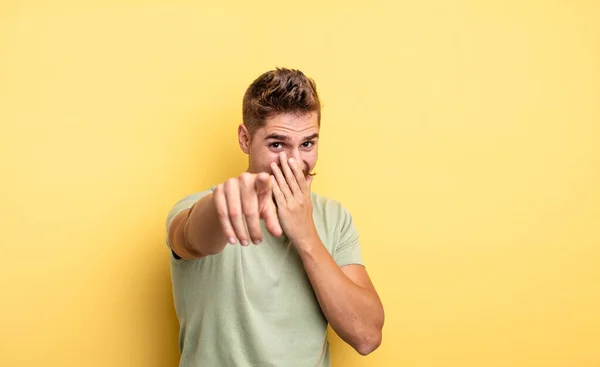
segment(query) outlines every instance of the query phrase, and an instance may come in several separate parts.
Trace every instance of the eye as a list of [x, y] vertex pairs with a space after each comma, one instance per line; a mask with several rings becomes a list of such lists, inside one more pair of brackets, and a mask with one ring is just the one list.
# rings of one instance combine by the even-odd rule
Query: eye
[[283, 147], [283, 144], [280, 142], [274, 142], [269, 145], [270, 148], [279, 149]]
[[308, 141], [306, 142], [305, 142], [301, 145], [305, 148], [309, 148], [313, 146], [314, 144], [314, 142], [312, 141]]

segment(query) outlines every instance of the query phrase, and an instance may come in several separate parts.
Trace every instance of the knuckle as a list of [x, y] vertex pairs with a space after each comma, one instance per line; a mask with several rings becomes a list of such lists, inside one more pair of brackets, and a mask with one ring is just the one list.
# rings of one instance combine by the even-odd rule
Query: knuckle
[[231, 188], [236, 186], [237, 180], [235, 178], [231, 178], [227, 180], [226, 180], [224, 184], [225, 188]]
[[245, 187], [250, 187], [253, 183], [253, 176], [251, 173], [245, 172], [241, 174], [238, 179], [239, 183], [240, 186]]

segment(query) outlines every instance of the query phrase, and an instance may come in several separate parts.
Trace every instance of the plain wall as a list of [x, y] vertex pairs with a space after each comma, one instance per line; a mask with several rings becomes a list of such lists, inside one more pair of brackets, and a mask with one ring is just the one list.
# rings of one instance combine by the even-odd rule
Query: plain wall
[[241, 120], [241, 100], [246, 87], [261, 73], [277, 66], [299, 68], [315, 79], [324, 104], [320, 158], [313, 190], [342, 202], [352, 212], [361, 235], [364, 258], [387, 311], [383, 346], [365, 359], [332, 335], [333, 366], [587, 367], [600, 366], [600, 8], [597, 1], [403, 1], [391, 2], [327, 1], [279, 2], [257, 1], [193, 2], [89, 0], [84, 2], [6, 1], [0, 5], [0, 292], [0, 366], [175, 366], [178, 360], [177, 338], [178, 326], [172, 301], [164, 225], [169, 208], [182, 197], [238, 174], [246, 168], [246, 158], [237, 146], [236, 129]]

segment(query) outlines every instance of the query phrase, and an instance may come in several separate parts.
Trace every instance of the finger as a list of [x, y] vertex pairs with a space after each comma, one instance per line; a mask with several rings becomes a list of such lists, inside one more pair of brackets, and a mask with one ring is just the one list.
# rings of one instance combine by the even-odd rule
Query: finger
[[308, 176], [307, 181], [306, 179], [306, 184], [309, 191], [311, 191], [312, 183], [314, 179], [314, 176]]
[[280, 155], [280, 160], [282, 169], [287, 183], [290, 188], [291, 192], [295, 195], [301, 194], [301, 191], [297, 181], [293, 172], [289, 165], [289, 163], [286, 155], [283, 151]]
[[258, 197], [259, 203], [260, 218], [264, 219], [266, 228], [272, 235], [277, 237], [282, 235], [283, 231], [277, 214], [277, 209], [275, 205], [273, 193], [273, 184], [271, 180], [272, 176], [267, 173], [260, 173], [257, 177], [256, 188], [259, 193]]
[[300, 192], [305, 193], [309, 191], [309, 187], [306, 180], [304, 173], [300, 167], [297, 161], [293, 158], [289, 158], [288, 162], [291, 169], [293, 173], [298, 185], [300, 189]]
[[255, 244], [262, 242], [262, 232], [260, 224], [258, 194], [255, 189], [255, 179], [253, 175], [248, 173], [244, 173], [240, 177], [239, 183], [240, 187], [242, 210], [246, 223], [247, 228], [250, 236], [250, 240]]
[[285, 205], [286, 203], [286, 199], [285, 195], [279, 186], [277, 181], [275, 177], [271, 176], [273, 191], [273, 195], [278, 206], [281, 207]]
[[237, 179], [231, 179], [225, 182], [225, 194], [227, 202], [227, 206], [229, 214], [229, 218], [231, 222], [237, 237], [242, 245], [246, 246], [249, 244], [248, 239], [248, 234], [243, 221], [240, 191]]
[[290, 189], [282, 172], [279, 168], [275, 162], [274, 161], [271, 165], [275, 180], [273, 183], [273, 190], [275, 190], [275, 186], [278, 186], [278, 188], [286, 198], [292, 195]]
[[230, 221], [228, 212], [227, 203], [225, 196], [223, 184], [220, 184], [215, 187], [213, 194], [213, 199], [218, 215], [219, 220], [221, 224], [221, 227], [230, 244], [234, 244], [238, 242], [235, 232]]
[[269, 195], [268, 202], [265, 204], [263, 217], [265, 221], [266, 228], [273, 236], [278, 237], [282, 235], [283, 231], [277, 214], [277, 210], [273, 201], [271, 195]]

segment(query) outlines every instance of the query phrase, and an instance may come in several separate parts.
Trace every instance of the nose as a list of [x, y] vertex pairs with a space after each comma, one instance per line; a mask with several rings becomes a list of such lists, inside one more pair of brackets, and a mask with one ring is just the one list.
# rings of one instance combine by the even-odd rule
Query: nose
[[290, 150], [288, 153], [288, 158], [294, 158], [295, 161], [301, 163], [299, 164], [303, 164], [302, 157], [300, 153], [299, 149], [290, 149]]
[[287, 158], [287, 159], [292, 158], [296, 161], [300, 168], [305, 172], [306, 172], [306, 165], [301, 154], [301, 152], [299, 149], [289, 148], [290, 149], [286, 149], [285, 154]]

